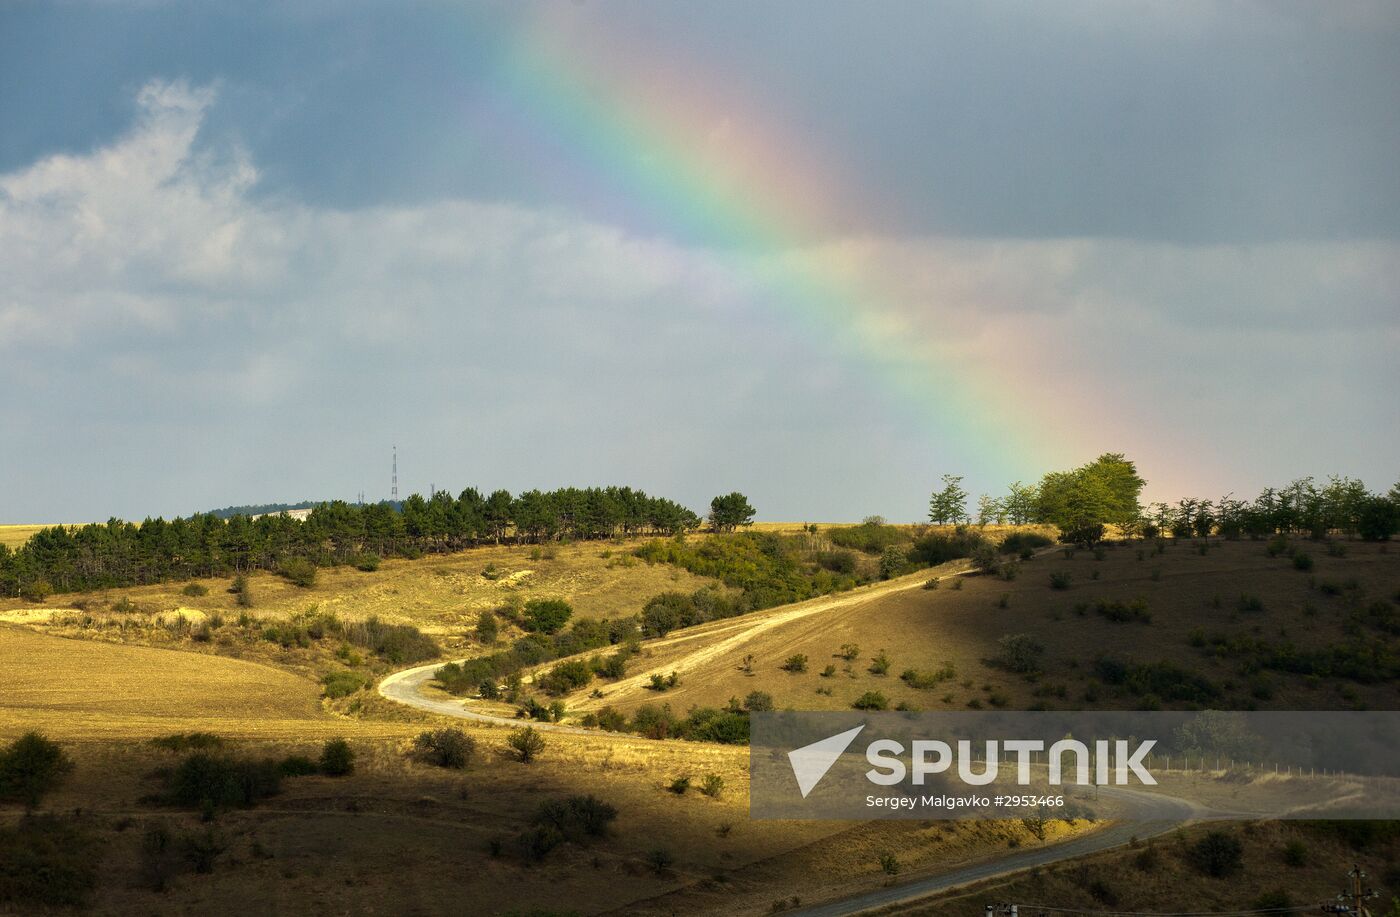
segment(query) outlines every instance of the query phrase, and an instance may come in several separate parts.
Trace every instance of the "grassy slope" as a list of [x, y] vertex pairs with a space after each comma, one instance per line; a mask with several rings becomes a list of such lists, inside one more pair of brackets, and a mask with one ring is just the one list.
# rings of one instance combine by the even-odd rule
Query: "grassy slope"
[[46, 525], [20, 524], [0, 525], [0, 543], [11, 548], [16, 548], [28, 541], [33, 534], [46, 527]]
[[[634, 665], [633, 672], [683, 665], [681, 685], [660, 695], [635, 684], [620, 690], [603, 685], [607, 697], [598, 702], [576, 697], [572, 706], [612, 704], [623, 710], [664, 700], [680, 712], [692, 706], [719, 705], [754, 690], [771, 692], [779, 709], [847, 709], [854, 698], [871, 689], [920, 709], [966, 709], [971, 700], [990, 708], [993, 695], [1012, 709], [1027, 709], [1039, 703], [1058, 709], [1132, 707], [1139, 702], [1095, 683], [1092, 662], [1103, 654], [1138, 662], [1165, 660], [1208, 677], [1225, 690], [1217, 705], [1225, 708], [1344, 709], [1360, 705], [1389, 710], [1400, 704], [1400, 685], [1364, 685], [1342, 680], [1315, 682], [1296, 675], [1269, 673], [1264, 677], [1272, 696], [1254, 697], [1260, 681], [1240, 674], [1238, 661], [1215, 658], [1188, 643], [1192, 631], [1239, 633], [1311, 646], [1343, 640], [1353, 603], [1392, 602], [1400, 588], [1400, 553], [1361, 543], [1349, 543], [1346, 557], [1329, 557], [1319, 546], [1299, 543], [1316, 561], [1312, 574], [1295, 571], [1287, 557], [1269, 558], [1260, 541], [1220, 544], [1202, 557], [1188, 544], [1173, 545], [1162, 556], [1128, 547], [1108, 548], [1102, 561], [1082, 550], [1067, 560], [1059, 551], [1023, 564], [1013, 582], [989, 576], [963, 577], [963, 587], [897, 591], [763, 631], [692, 667], [682, 631]], [[986, 664], [997, 652], [997, 639], [1008, 633], [1028, 633], [1045, 645], [1044, 675], [1032, 680]], [[1095, 613], [1097, 602], [1140, 598], [1146, 600], [1152, 623], [1115, 623]], [[949, 662], [958, 676], [931, 689], [911, 688], [898, 678], [905, 669], [934, 670]], [[1334, 597], [1309, 587], [1309, 581], [1355, 582], [1358, 588]], [[705, 624], [717, 636], [731, 637], [757, 617]], [[888, 676], [870, 674], [871, 658], [883, 648], [892, 662]], [[807, 672], [795, 675], [780, 668], [795, 652], [808, 655]], [[1051, 571], [1069, 571], [1072, 587], [1061, 592], [1048, 586]], [[1241, 593], [1261, 598], [1264, 611], [1237, 611]], [[861, 655], [850, 664], [837, 655], [844, 643], [859, 644]], [[752, 654], [752, 674], [743, 671], [743, 657]], [[836, 666], [834, 678], [818, 674], [829, 664]], [[1099, 700], [1086, 702], [1085, 691], [1095, 687]]]

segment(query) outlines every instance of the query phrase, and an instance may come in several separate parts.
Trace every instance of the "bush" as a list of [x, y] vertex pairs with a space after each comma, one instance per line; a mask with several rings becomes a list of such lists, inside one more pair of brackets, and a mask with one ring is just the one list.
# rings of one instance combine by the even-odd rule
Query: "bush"
[[1055, 571], [1050, 574], [1050, 584], [1053, 590], [1066, 590], [1070, 588], [1072, 577], [1070, 571]]
[[452, 769], [464, 769], [475, 754], [476, 741], [460, 729], [451, 727], [423, 732], [416, 737], [413, 744], [414, 755], [423, 762], [440, 767]]
[[189, 597], [200, 597], [208, 595], [208, 588], [198, 583], [191, 582], [184, 586], [182, 590], [182, 594]]
[[318, 766], [309, 758], [302, 755], [292, 755], [286, 757], [279, 762], [278, 768], [282, 776], [289, 777], [309, 776], [318, 773]]
[[1007, 536], [999, 545], [1000, 551], [1005, 554], [1016, 554], [1024, 556], [1024, 552], [1031, 551], [1051, 545], [1053, 541], [1048, 537], [1039, 533], [1017, 532]]
[[353, 564], [358, 571], [365, 572], [374, 572], [378, 570], [381, 564], [381, 559], [378, 554], [370, 553], [359, 554], [353, 561]]
[[1000, 551], [990, 542], [982, 541], [974, 547], [969, 557], [974, 568], [983, 573], [994, 573], [999, 569], [1001, 562]]
[[859, 525], [828, 529], [827, 536], [831, 542], [841, 547], [858, 550], [871, 555], [881, 554], [888, 548], [908, 543], [909, 537], [904, 530], [872, 519]]
[[744, 708], [750, 712], [763, 712], [775, 710], [772, 695], [765, 692], [755, 690], [749, 693], [746, 697], [744, 703]]
[[816, 561], [820, 567], [831, 572], [844, 575], [852, 575], [856, 573], [857, 567], [857, 557], [849, 551], [824, 551], [816, 554]]
[[1100, 601], [1096, 606], [1096, 613], [1110, 621], [1117, 623], [1138, 622], [1146, 624], [1151, 624], [1152, 616], [1148, 609], [1146, 599], [1139, 597], [1127, 602], [1119, 600], [1111, 601]]
[[1264, 610], [1263, 602], [1258, 596], [1250, 594], [1241, 594], [1237, 601], [1237, 609], [1242, 612], [1256, 612]]
[[53, 592], [53, 585], [44, 579], [37, 579], [26, 584], [21, 590], [21, 597], [28, 601], [42, 605]]
[[332, 699], [344, 698], [363, 689], [368, 682], [362, 674], [348, 670], [338, 670], [326, 674], [322, 679], [325, 696]]
[[347, 776], [353, 772], [355, 755], [348, 742], [342, 738], [336, 738], [327, 741], [323, 746], [318, 764], [320, 772], [325, 775], [334, 777]]
[[565, 600], [557, 599], [532, 599], [525, 604], [522, 626], [529, 632], [553, 634], [559, 631], [572, 615], [572, 608]]
[[278, 573], [298, 587], [309, 588], [314, 585], [317, 573], [316, 567], [305, 558], [294, 557], [280, 563]]
[[879, 691], [867, 691], [859, 697], [852, 703], [852, 707], [859, 710], [871, 710], [880, 711], [888, 709], [888, 699]]
[[52, 907], [75, 907], [87, 904], [97, 884], [97, 869], [103, 849], [94, 838], [72, 823], [50, 817], [27, 817], [13, 827], [0, 827], [0, 905], [19, 906], [15, 913], [33, 912], [29, 908]]
[[1203, 874], [1215, 878], [1223, 878], [1240, 870], [1243, 865], [1243, 846], [1238, 839], [1222, 831], [1210, 831], [1189, 848], [1188, 857], [1193, 866]]
[[593, 671], [586, 660], [577, 659], [557, 664], [538, 680], [540, 688], [552, 696], [559, 696], [586, 686], [593, 678]]
[[168, 776], [165, 800], [175, 806], [211, 811], [232, 808], [249, 808], [264, 798], [280, 793], [282, 774], [278, 762], [267, 760], [247, 760], [198, 750], [186, 757]]
[[193, 732], [189, 733], [178, 733], [151, 739], [149, 743], [153, 746], [167, 750], [179, 752], [195, 750], [206, 750], [220, 748], [224, 745], [224, 740], [216, 735], [204, 732]]
[[57, 744], [34, 730], [22, 735], [0, 753], [0, 801], [20, 802], [30, 808], [37, 806], [44, 795], [56, 788], [73, 768], [72, 762]]
[[1292, 564], [1295, 570], [1302, 571], [1311, 571], [1314, 566], [1313, 560], [1310, 555], [1302, 552], [1298, 552], [1293, 555]]
[[887, 674], [891, 666], [891, 662], [884, 649], [881, 649], [873, 659], [868, 671], [872, 674], [879, 676], [883, 676]]
[[668, 787], [669, 791], [677, 795], [685, 795], [690, 786], [690, 776], [681, 776], [674, 779]]
[[546, 746], [543, 736], [532, 727], [526, 726], [514, 730], [507, 736], [507, 747], [512, 750], [517, 758], [524, 763], [529, 763], [536, 759]]
[[921, 689], [931, 689], [946, 681], [956, 678], [956, 671], [952, 663], [946, 663], [942, 668], [931, 672], [923, 672], [913, 669], [904, 670], [900, 678], [911, 687]]
[[659, 875], [664, 874], [674, 864], [674, 857], [669, 851], [663, 848], [658, 848], [649, 852], [646, 856], [646, 861], [653, 871]]
[[402, 665], [431, 659], [439, 655], [441, 651], [436, 641], [412, 625], [385, 623], [376, 616], [371, 616], [360, 622], [351, 622], [336, 626], [343, 631], [343, 638], [352, 644], [368, 648], [389, 662]]
[[495, 643], [498, 637], [498, 622], [495, 614], [489, 610], [484, 610], [479, 613], [476, 628], [476, 634], [478, 641], [484, 645], [491, 645]]
[[1307, 845], [1301, 840], [1296, 838], [1287, 842], [1282, 850], [1282, 859], [1285, 865], [1295, 868], [1305, 867], [1309, 860]]
[[1030, 673], [1038, 670], [1044, 646], [1028, 634], [1020, 633], [1005, 635], [998, 640], [999, 653], [996, 662], [1009, 671], [1021, 673]]
[[711, 798], [717, 798], [722, 794], [725, 783], [724, 779], [720, 775], [714, 774], [708, 774], [703, 780], [700, 790], [701, 793]]
[[852, 643], [847, 643], [842, 645], [839, 656], [847, 661], [853, 661], [860, 656], [860, 650], [859, 645]]
[[792, 673], [805, 673], [807, 670], [808, 658], [806, 654], [798, 653], [788, 657], [781, 668]]
[[590, 795], [576, 795], [558, 800], [552, 800], [541, 804], [534, 818], [535, 825], [547, 827], [557, 832], [562, 839], [581, 844], [589, 838], [605, 836], [610, 824], [618, 815], [616, 808]]

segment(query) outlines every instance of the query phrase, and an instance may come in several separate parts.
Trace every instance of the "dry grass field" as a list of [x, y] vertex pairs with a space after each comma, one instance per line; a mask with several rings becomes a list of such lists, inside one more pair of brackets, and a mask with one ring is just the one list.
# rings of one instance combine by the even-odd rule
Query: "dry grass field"
[[45, 525], [16, 524], [0, 525], [0, 543], [13, 549], [27, 542], [33, 534], [46, 527]]
[[[645, 703], [668, 703], [679, 712], [694, 706], [721, 706], [754, 690], [771, 693], [778, 709], [846, 709], [866, 691], [880, 691], [892, 707], [903, 702], [914, 709], [1130, 707], [1141, 705], [1142, 697], [1120, 696], [1097, 681], [1093, 662], [1103, 656], [1138, 663], [1168, 662], [1209, 679], [1221, 691], [1211, 704], [1225, 708], [1326, 709], [1397, 708], [1400, 686], [1384, 679], [1368, 685], [1345, 679], [1314, 679], [1275, 671], [1243, 676], [1240, 661], [1191, 644], [1202, 635], [1227, 634], [1313, 646], [1338, 644], [1357, 632], [1354, 614], [1376, 603], [1393, 610], [1400, 591], [1400, 553], [1360, 542], [1344, 544], [1344, 556], [1330, 556], [1321, 544], [1298, 543], [1315, 561], [1311, 572], [1296, 571], [1287, 556], [1269, 557], [1262, 542], [1216, 542], [1203, 555], [1189, 543], [1170, 545], [1159, 555], [1149, 546], [1116, 546], [1099, 551], [1050, 552], [1020, 564], [1014, 580], [985, 575], [944, 579], [936, 590], [919, 588], [928, 573], [842, 595], [709, 624], [648, 644], [626, 681], [602, 686], [604, 698], [566, 698], [578, 712], [609, 704], [626, 711]], [[1018, 675], [994, 664], [1001, 636], [1026, 633], [1046, 648], [1037, 675]], [[1114, 621], [1098, 611], [1100, 603], [1132, 603], [1141, 598], [1151, 621]], [[909, 668], [928, 674], [949, 667], [954, 675], [926, 688], [912, 687], [899, 676]], [[680, 684], [660, 694], [647, 688], [650, 673], [679, 672]], [[785, 662], [795, 654], [807, 655], [806, 672], [785, 671]], [[1051, 588], [1051, 574], [1068, 574], [1067, 589]], [[890, 663], [886, 675], [871, 671], [882, 652]], [[853, 660], [841, 656], [847, 644], [859, 648]], [[832, 609], [798, 616], [804, 606]]]
[[[356, 717], [340, 716], [343, 703], [324, 701], [305, 652], [250, 638], [223, 645], [170, 635], [168, 648], [136, 645], [172, 632], [158, 627], [93, 627], [81, 619], [238, 614], [224, 581], [210, 581], [208, 596], [185, 596], [177, 585], [53, 599], [35, 611], [11, 601], [0, 614], [30, 626], [0, 625], [0, 743], [36, 727], [63, 744], [78, 764], [69, 782], [43, 803], [48, 812], [82, 812], [76, 822], [99, 842], [100, 914], [234, 914], [253, 899], [285, 912], [423, 914], [486, 913], [764, 914], [889, 885], [880, 856], [895, 855], [903, 881], [1039, 843], [1018, 823], [797, 823], [748, 820], [747, 749], [606, 733], [550, 734], [541, 759], [528, 766], [505, 756], [505, 728], [423, 714], [363, 691]], [[568, 699], [572, 717], [605, 704], [669, 703], [679, 712], [766, 690], [780, 708], [841, 709], [869, 689], [917, 708], [1125, 706], [1138, 702], [1097, 685], [1090, 663], [1102, 653], [1145, 662], [1165, 657], [1222, 685], [1221, 706], [1394, 707], [1395, 685], [1327, 684], [1271, 673], [1267, 699], [1233, 662], [1191, 644], [1198, 628], [1320, 644], [1343, 640], [1359, 611], [1400, 591], [1400, 555], [1356, 542], [1338, 557], [1305, 542], [1315, 569], [1301, 573], [1254, 541], [1197, 550], [1176, 544], [1159, 554], [1132, 545], [1065, 556], [1057, 549], [1021, 564], [1015, 579], [957, 575], [966, 562], [824, 598], [701, 625], [647, 643], [626, 680]], [[563, 546], [553, 558], [531, 558], [529, 548], [491, 548], [448, 557], [386, 563], [379, 572], [325, 571], [309, 591], [270, 576], [253, 576], [254, 615], [289, 618], [315, 602], [347, 618], [372, 614], [431, 628], [447, 644], [510, 593], [567, 596], [581, 615], [633, 614], [651, 594], [705, 582], [666, 566], [618, 561], [620, 546]], [[288, 778], [281, 793], [255, 808], [219, 814], [213, 822], [144, 801], [179, 755], [146, 744], [154, 736], [199, 730], [226, 736], [237, 753], [258, 757], [312, 756], [330, 736], [348, 737], [359, 758], [354, 776]], [[1162, 857], [1145, 873], [1130, 850], [1054, 867], [917, 912], [970, 915], [1006, 890], [1028, 900], [1160, 903], [1192, 879], [1173, 838], [1153, 842]], [[565, 844], [538, 865], [525, 862], [514, 847], [542, 800], [593, 793], [620, 812], [608, 836], [583, 847]], [[221, 849], [210, 875], [181, 871], [162, 893], [143, 881], [142, 837], [157, 822], [184, 837], [212, 829]], [[1290, 826], [1241, 829], [1259, 889], [1292, 877], [1300, 889], [1336, 885], [1334, 861], [1348, 850], [1339, 839], [1311, 840], [1318, 862], [1301, 872], [1270, 863]], [[477, 756], [464, 772], [429, 767], [408, 757], [412, 735], [450, 723], [478, 741]], [[1039, 676], [1015, 675], [988, 663], [1007, 632], [1028, 633], [1046, 647]], [[1098, 602], [1144, 599], [1152, 620], [1115, 622], [1096, 612]], [[933, 671], [949, 662], [957, 674], [930, 688], [913, 688], [898, 677], [906, 668]], [[676, 671], [681, 684], [661, 694], [644, 687], [648, 673]], [[1207, 882], [1199, 903], [1249, 901]], [[695, 789], [709, 773], [724, 778], [717, 799]], [[809, 656], [806, 673], [780, 668], [794, 652]], [[0, 826], [16, 823], [20, 808], [0, 805]], [[882, 648], [891, 663], [885, 676], [869, 671]], [[1050, 574], [1066, 571], [1070, 588], [1051, 589]], [[1055, 825], [1048, 841], [1090, 825]], [[684, 795], [669, 789], [683, 775], [693, 782]], [[846, 643], [860, 645], [854, 660], [839, 656]]]
[[[1380, 899], [1372, 904], [1372, 914], [1387, 914], [1400, 893], [1400, 835], [1382, 828], [1381, 836], [1367, 837], [1368, 828], [1288, 822], [1254, 822], [1241, 825], [1201, 825], [1160, 839], [1003, 879], [989, 881], [911, 906], [888, 909], [884, 914], [929, 917], [982, 917], [987, 902], [1014, 901], [1022, 904], [1021, 913], [1038, 913], [1030, 904], [1044, 903], [1087, 912], [1164, 910], [1163, 903], [1188, 904], [1192, 911], [1205, 912], [1267, 907], [1300, 909], [1301, 913], [1319, 913], [1321, 903], [1336, 903], [1335, 896], [1347, 886], [1346, 874], [1355, 863], [1368, 874], [1367, 886], [1380, 892]], [[1221, 830], [1240, 841], [1243, 851], [1241, 867], [1223, 878], [1205, 876], [1193, 866], [1190, 848], [1211, 830]]]

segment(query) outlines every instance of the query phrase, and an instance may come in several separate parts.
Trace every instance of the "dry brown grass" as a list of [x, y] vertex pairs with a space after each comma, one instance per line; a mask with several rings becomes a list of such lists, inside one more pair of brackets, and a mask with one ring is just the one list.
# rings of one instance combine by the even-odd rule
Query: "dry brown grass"
[[[1107, 548], [1101, 561], [1082, 549], [1068, 560], [1058, 550], [1022, 564], [1012, 582], [992, 576], [964, 576], [959, 590], [946, 580], [938, 590], [877, 586], [814, 602], [831, 610], [799, 617], [792, 606], [705, 625], [648, 645], [625, 682], [602, 686], [603, 699], [570, 698], [571, 710], [611, 704], [621, 709], [665, 701], [681, 712], [692, 706], [718, 706], [756, 690], [772, 693], [778, 709], [848, 709], [853, 699], [873, 689], [917, 709], [967, 709], [971, 701], [990, 709], [997, 700], [1011, 709], [1132, 706], [1132, 698], [1114, 699], [1106, 690], [1093, 702], [1086, 701], [1093, 661], [1103, 654], [1145, 663], [1165, 659], [1209, 677], [1227, 690], [1222, 707], [1242, 709], [1254, 704], [1277, 709], [1393, 708], [1400, 703], [1400, 686], [1384, 683], [1363, 685], [1339, 679], [1321, 683], [1281, 673], [1265, 675], [1273, 693], [1267, 699], [1252, 696], [1252, 680], [1239, 675], [1239, 661], [1211, 657], [1188, 643], [1192, 630], [1242, 632], [1309, 645], [1345, 640], [1350, 618], [1346, 597], [1329, 597], [1309, 587], [1309, 575], [1293, 570], [1287, 557], [1268, 558], [1260, 541], [1213, 546], [1205, 557], [1183, 543], [1138, 561], [1137, 546]], [[1315, 558], [1315, 581], [1355, 581], [1365, 602], [1390, 601], [1400, 588], [1400, 554], [1357, 542], [1340, 558], [1328, 556], [1321, 546], [1299, 544]], [[1001, 635], [1027, 632], [1045, 646], [1044, 674], [1032, 680], [989, 665]], [[1098, 602], [1139, 598], [1147, 599], [1151, 624], [1113, 623], [1093, 611]], [[951, 662], [957, 676], [930, 689], [911, 688], [898, 677], [908, 668], [931, 672]], [[680, 671], [681, 685], [661, 694], [644, 689], [648, 672]], [[806, 673], [783, 671], [784, 661], [795, 652], [809, 656]], [[1061, 592], [1048, 587], [1051, 571], [1070, 571], [1072, 587]], [[871, 674], [872, 658], [883, 649], [891, 662], [887, 676]], [[1264, 612], [1238, 611], [1241, 593], [1259, 596]], [[861, 648], [858, 658], [848, 663], [837, 654], [848, 642]], [[831, 678], [820, 675], [829, 664], [836, 668]], [[923, 573], [904, 582], [922, 582]]]
[[[1394, 838], [1356, 848], [1326, 828], [1291, 822], [1256, 822], [1247, 824], [1209, 823], [1164, 838], [1003, 879], [990, 881], [938, 898], [881, 913], [935, 917], [981, 917], [988, 901], [1012, 901], [1022, 904], [1022, 913], [1037, 913], [1028, 903], [1099, 912], [1113, 908], [1129, 911], [1224, 911], [1255, 907], [1260, 895], [1282, 889], [1298, 907], [1329, 901], [1347, 885], [1346, 874], [1357, 863], [1370, 875], [1367, 885], [1382, 893], [1373, 914], [1387, 913], [1392, 897], [1400, 897], [1400, 845]], [[1209, 830], [1224, 830], [1239, 839], [1244, 847], [1243, 869], [1227, 878], [1207, 878], [1191, 865], [1185, 849]], [[1301, 866], [1288, 866], [1282, 853], [1289, 842], [1303, 844], [1307, 861]]]

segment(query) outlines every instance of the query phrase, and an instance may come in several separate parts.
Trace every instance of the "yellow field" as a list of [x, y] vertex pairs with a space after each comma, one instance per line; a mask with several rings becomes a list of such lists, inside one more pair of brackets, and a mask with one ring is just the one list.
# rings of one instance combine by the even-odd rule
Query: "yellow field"
[[0, 543], [12, 549], [26, 543], [32, 535], [48, 526], [44, 525], [10, 524], [8, 525], [0, 525]]
[[[23, 628], [0, 625], [0, 739], [33, 729], [74, 740], [145, 738], [174, 732], [204, 730], [227, 735], [283, 739], [331, 734], [358, 729], [361, 722], [333, 718], [322, 712], [319, 685], [278, 669], [235, 660], [166, 650], [45, 636]], [[393, 723], [390, 732], [404, 732], [409, 726]]]

